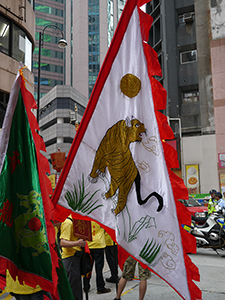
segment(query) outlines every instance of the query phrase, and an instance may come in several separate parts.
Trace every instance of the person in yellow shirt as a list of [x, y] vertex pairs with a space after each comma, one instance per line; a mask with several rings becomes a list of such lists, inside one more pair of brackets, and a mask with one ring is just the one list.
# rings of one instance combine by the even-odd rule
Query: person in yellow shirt
[[[111, 292], [111, 289], [107, 288], [105, 288], [105, 282], [103, 277], [103, 273], [102, 273], [104, 265], [104, 250], [106, 245], [105, 243], [104, 230], [98, 223], [91, 221], [92, 231], [92, 241], [87, 243], [88, 244], [92, 258], [95, 264], [96, 277], [97, 293], [97, 294], [101, 294]], [[90, 277], [88, 283], [90, 289]]]
[[73, 221], [70, 215], [61, 225], [60, 244], [62, 248], [62, 252], [61, 254], [62, 258], [68, 278], [73, 294], [75, 300], [83, 300], [82, 285], [80, 269], [80, 261], [81, 247], [85, 247], [86, 243], [83, 239], [79, 239], [74, 236], [74, 230]]
[[16, 281], [14, 281], [10, 274], [8, 270], [6, 270], [6, 287], [3, 292], [7, 292], [9, 293], [18, 300], [40, 300], [49, 299], [53, 300], [49, 292], [43, 291], [39, 285], [38, 285], [34, 288], [27, 285], [24, 284], [26, 283], [20, 284], [18, 278], [19, 277], [16, 277]]

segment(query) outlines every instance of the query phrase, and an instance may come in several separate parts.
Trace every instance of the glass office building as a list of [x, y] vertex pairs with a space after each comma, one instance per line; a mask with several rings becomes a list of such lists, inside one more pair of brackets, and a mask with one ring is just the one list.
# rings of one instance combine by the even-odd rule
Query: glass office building
[[44, 33], [42, 36], [41, 63], [40, 86], [40, 98], [43, 96], [56, 85], [64, 85], [64, 50], [59, 48], [57, 44], [62, 35], [60, 30], [45, 26], [54, 25], [64, 31], [64, 0], [48, 0], [44, 2], [40, 0], [35, 0], [34, 6], [36, 18], [35, 49], [33, 55], [33, 68], [35, 88], [34, 97], [37, 98], [38, 70], [39, 36], [39, 32]]

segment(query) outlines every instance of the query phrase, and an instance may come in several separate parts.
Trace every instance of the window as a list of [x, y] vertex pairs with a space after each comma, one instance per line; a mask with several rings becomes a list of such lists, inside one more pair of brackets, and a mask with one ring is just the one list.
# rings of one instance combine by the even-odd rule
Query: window
[[9, 30], [10, 25], [9, 21], [1, 16], [0, 17], [0, 51], [8, 55], [9, 55], [9, 35], [10, 31]]
[[161, 40], [161, 36], [162, 32], [161, 27], [161, 20], [159, 16], [158, 18], [154, 20], [152, 27], [150, 28], [149, 35], [149, 39], [148, 44], [149, 42], [150, 46], [154, 48], [155, 46], [160, 44]]
[[7, 106], [9, 98], [9, 94], [7, 94], [5, 93], [0, 91], [0, 129], [2, 126], [3, 122]]
[[188, 51], [180, 53], [180, 60], [181, 64], [184, 64], [193, 62], [197, 61], [197, 50], [191, 50], [189, 51]]
[[[60, 36], [56, 36], [50, 35], [45, 33], [42, 37], [43, 42], [50, 42], [48, 43], [58, 44], [59, 39], [60, 41]], [[39, 40], [39, 32], [36, 32], [35, 35], [35, 39], [38, 40]]]
[[[63, 71], [63, 67], [61, 66], [56, 65], [47, 63], [41, 63], [41, 70], [43, 70], [52, 72], [61, 73], [62, 75]], [[38, 66], [38, 62], [34, 61], [33, 62], [33, 69], [38, 69], [39, 65]]]
[[113, 9], [113, 2], [112, 0], [108, 0], [107, 7], [107, 11], [108, 17], [107, 15], [108, 21], [108, 48], [110, 44], [114, 33], [114, 26]]
[[199, 92], [197, 91], [190, 91], [188, 92], [184, 92], [183, 95], [183, 103], [188, 103], [195, 102], [199, 101]]
[[38, 18], [36, 18], [36, 25], [44, 27], [48, 25], [54, 25], [58, 26], [62, 31], [63, 29], [63, 24], [55, 22], [52, 22], [44, 19]]
[[155, 34], [155, 39], [154, 44], [157, 44], [161, 39], [161, 33], [160, 26], [161, 28], [160, 23], [160, 18], [158, 18], [154, 24]]
[[188, 23], [192, 23], [195, 19], [195, 13], [193, 12], [188, 12], [190, 13], [185, 13], [178, 16], [178, 20], [179, 24], [184, 25], [186, 25]]
[[0, 52], [2, 52], [14, 58], [18, 61], [22, 61], [31, 71], [32, 51], [32, 44], [27, 36], [25, 31], [23, 31], [20, 27], [16, 25], [11, 21], [6, 19], [0, 15]]
[[50, 7], [50, 6], [38, 4], [35, 3], [35, 11], [38, 11], [43, 12], [49, 14], [55, 15], [56, 16], [63, 17], [63, 10], [58, 9]]
[[[99, 69], [99, 65], [95, 63], [95, 64], [92, 62], [99, 62], [100, 49], [99, 42], [99, 0], [89, 0], [88, 3], [88, 9], [89, 25], [88, 23], [89, 29], [89, 34], [88, 38], [89, 48], [89, 95], [90, 93], [90, 88], [93, 87], [98, 74]], [[112, 10], [109, 11], [112, 12]]]
[[154, 8], [156, 8], [159, 4], [159, 0], [154, 0]]
[[155, 10], [160, 3], [159, 0], [153, 0], [149, 3], [148, 4], [148, 13], [152, 13], [153, 11], [154, 10]]
[[[42, 78], [41, 76], [40, 80], [40, 84], [43, 85], [53, 87], [57, 85], [63, 85], [63, 81], [59, 80], [52, 79], [46, 78]], [[34, 77], [34, 84], [37, 85], [38, 83], [38, 77]]]
[[[51, 57], [60, 58], [58, 59], [63, 59], [63, 51], [59, 52], [61, 51], [56, 51], [48, 49], [42, 48], [41, 51], [42, 56]], [[33, 53], [33, 54], [37, 54], [38, 55], [39, 48], [36, 47]]]
[[31, 5], [33, 9], [34, 7], [34, 0], [29, 0], [28, 1]]
[[125, 2], [127, 1], [123, 0], [118, 0], [118, 21], [122, 13], [123, 9], [125, 5]]

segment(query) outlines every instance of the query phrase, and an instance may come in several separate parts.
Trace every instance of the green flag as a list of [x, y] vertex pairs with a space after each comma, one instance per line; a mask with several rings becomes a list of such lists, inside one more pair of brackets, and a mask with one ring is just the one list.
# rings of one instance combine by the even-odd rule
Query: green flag
[[[55, 231], [52, 222], [54, 219], [54, 210], [49, 196], [52, 192], [50, 182], [45, 174], [49, 171], [49, 165], [47, 160], [40, 152], [40, 150], [45, 150], [44, 142], [37, 132], [38, 128], [37, 120], [30, 109], [37, 107], [32, 95], [25, 87], [25, 82], [22, 74], [22, 70], [20, 69], [11, 91], [7, 109], [0, 138], [0, 274], [8, 269], [14, 280], [17, 275], [20, 281], [24, 281], [28, 285], [35, 287], [39, 285], [42, 289], [51, 293], [55, 299], [63, 299], [63, 296], [59, 294], [57, 286], [58, 282], [58, 274], [65, 276], [64, 272], [59, 271], [64, 268], [60, 261], [55, 241]], [[74, 299], [66, 294], [64, 299]]]

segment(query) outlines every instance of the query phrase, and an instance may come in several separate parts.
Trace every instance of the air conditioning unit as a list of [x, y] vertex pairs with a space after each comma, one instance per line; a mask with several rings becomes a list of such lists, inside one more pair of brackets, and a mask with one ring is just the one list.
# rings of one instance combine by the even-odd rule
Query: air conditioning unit
[[193, 22], [193, 14], [189, 13], [185, 13], [184, 15], [183, 13], [183, 19], [186, 23]]

